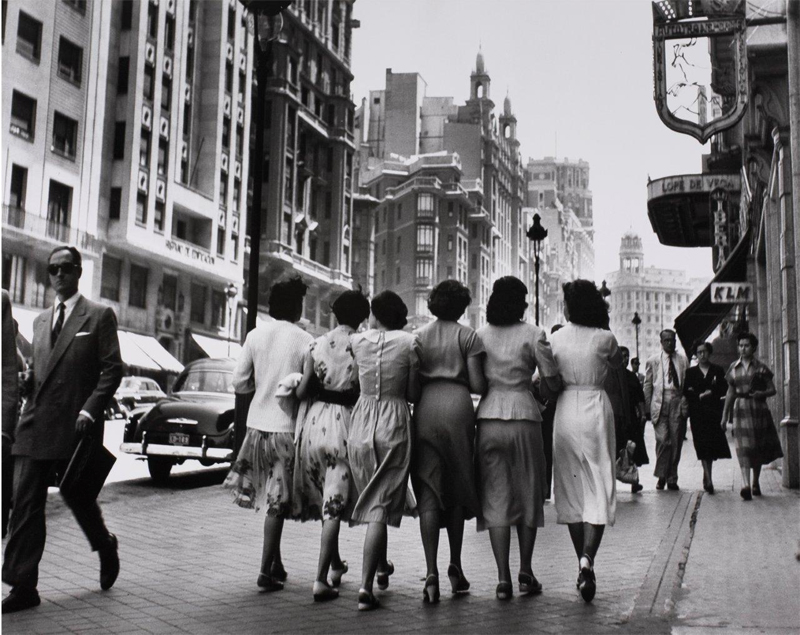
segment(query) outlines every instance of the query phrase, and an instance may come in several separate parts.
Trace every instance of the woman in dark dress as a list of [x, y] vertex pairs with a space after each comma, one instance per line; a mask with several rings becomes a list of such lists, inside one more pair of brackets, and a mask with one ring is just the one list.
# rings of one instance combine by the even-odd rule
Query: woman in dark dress
[[731, 458], [729, 446], [723, 429], [721, 425], [724, 400], [728, 386], [723, 368], [708, 361], [713, 353], [712, 344], [705, 342], [699, 342], [694, 345], [694, 353], [698, 361], [697, 366], [690, 367], [686, 372], [683, 392], [689, 404], [689, 413], [694, 445], [697, 457], [701, 462], [704, 470], [703, 485], [706, 492], [713, 495], [712, 467], [714, 459]]

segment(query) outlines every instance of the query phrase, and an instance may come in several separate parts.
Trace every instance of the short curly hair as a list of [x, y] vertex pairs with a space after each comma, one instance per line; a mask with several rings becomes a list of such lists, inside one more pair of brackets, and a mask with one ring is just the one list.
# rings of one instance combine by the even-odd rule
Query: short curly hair
[[564, 302], [568, 312], [570, 322], [584, 326], [605, 329], [609, 329], [609, 307], [594, 282], [583, 279], [577, 279], [563, 285]]
[[463, 314], [467, 307], [471, 302], [471, 294], [468, 288], [460, 282], [456, 280], [449, 279], [438, 284], [431, 292], [428, 299], [428, 308], [433, 315], [442, 320], [457, 321]]
[[339, 295], [332, 305], [331, 308], [339, 324], [343, 324], [351, 327], [355, 330], [369, 315], [370, 311], [370, 304], [367, 298], [360, 290], [348, 290]]
[[277, 320], [292, 321], [296, 321], [302, 315], [303, 299], [307, 292], [308, 286], [298, 274], [287, 279], [279, 281], [272, 285], [269, 298], [269, 315]]
[[696, 356], [697, 350], [701, 346], [706, 348], [709, 355], [713, 355], [713, 347], [711, 343], [701, 339], [699, 339], [692, 343], [691, 353]]
[[754, 350], [758, 348], [759, 341], [756, 335], [750, 332], [742, 332], [737, 335], [737, 343], [742, 340], [748, 340], [751, 344]]
[[525, 299], [528, 292], [526, 285], [519, 279], [513, 276], [504, 276], [495, 281], [486, 309], [487, 322], [492, 325], [499, 326], [514, 324], [522, 320], [528, 305]]
[[371, 302], [371, 309], [373, 314], [378, 321], [389, 330], [400, 330], [406, 327], [408, 311], [407, 307], [398, 294], [392, 291], [388, 290], [380, 293], [373, 298]]

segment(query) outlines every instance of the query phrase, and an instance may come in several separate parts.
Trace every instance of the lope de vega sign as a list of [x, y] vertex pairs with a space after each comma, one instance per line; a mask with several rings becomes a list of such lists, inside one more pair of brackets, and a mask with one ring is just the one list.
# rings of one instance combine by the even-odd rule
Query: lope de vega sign
[[731, 283], [711, 283], [711, 302], [714, 304], [750, 304], [753, 300], [753, 287], [752, 283], [746, 282], [735, 282]]

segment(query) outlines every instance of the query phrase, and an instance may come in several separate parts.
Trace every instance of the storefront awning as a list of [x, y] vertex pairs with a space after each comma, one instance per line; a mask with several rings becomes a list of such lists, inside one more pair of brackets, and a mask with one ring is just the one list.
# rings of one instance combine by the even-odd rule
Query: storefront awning
[[130, 333], [120, 330], [118, 336], [122, 360], [126, 365], [148, 370], [161, 371], [162, 367], [158, 364], [141, 349], [133, 338]]
[[184, 369], [183, 365], [173, 356], [153, 337], [130, 332], [126, 332], [127, 337], [131, 338], [140, 349], [165, 371], [169, 372], [178, 373]]
[[218, 339], [194, 333], [192, 333], [192, 337], [196, 344], [211, 358], [237, 358], [241, 351], [241, 347], [238, 342]]
[[750, 238], [749, 228], [739, 241], [736, 247], [709, 284], [681, 314], [675, 320], [675, 329], [685, 351], [689, 352], [694, 341], [706, 339], [735, 305], [728, 303], [712, 303], [711, 288], [714, 283], [729, 282], [746, 282], [747, 257]]

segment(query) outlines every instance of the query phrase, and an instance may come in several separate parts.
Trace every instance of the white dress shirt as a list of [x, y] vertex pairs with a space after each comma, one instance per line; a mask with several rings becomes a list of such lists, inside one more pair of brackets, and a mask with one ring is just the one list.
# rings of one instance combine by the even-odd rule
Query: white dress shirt
[[70, 316], [74, 308], [81, 296], [81, 292], [77, 292], [72, 296], [65, 300], [59, 300], [57, 296], [53, 308], [53, 312], [51, 320], [51, 332], [54, 328], [58, 317], [58, 307], [59, 303], [63, 302], [65, 306], [64, 315], [64, 321], [62, 325], [66, 323]]

